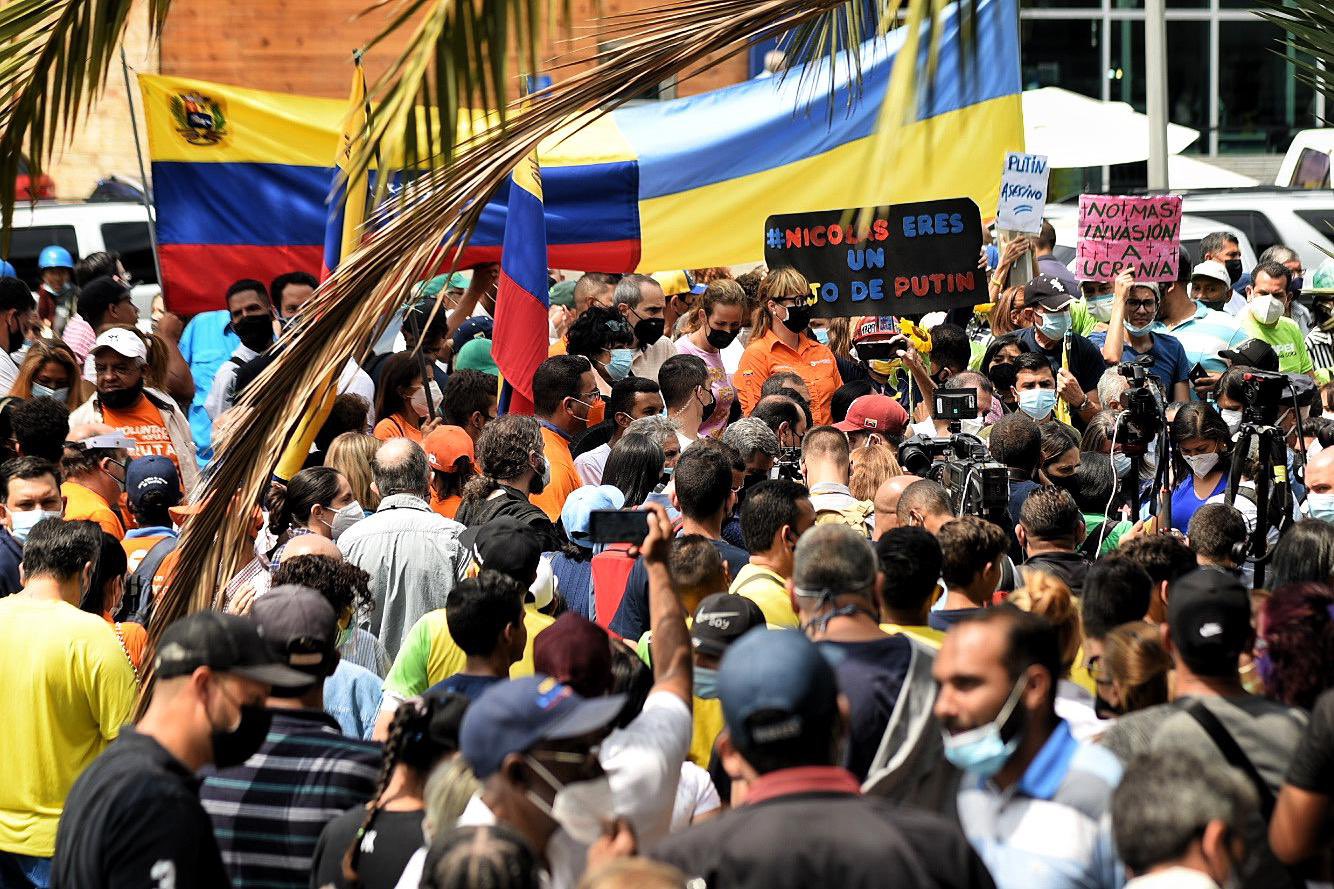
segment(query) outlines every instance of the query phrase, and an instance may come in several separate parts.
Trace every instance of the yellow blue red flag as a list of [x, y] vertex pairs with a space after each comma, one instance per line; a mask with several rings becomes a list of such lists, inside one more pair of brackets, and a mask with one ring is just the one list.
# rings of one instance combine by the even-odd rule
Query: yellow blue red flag
[[548, 353], [547, 314], [550, 306], [548, 292], [547, 240], [541, 169], [534, 152], [525, 157], [516, 167], [509, 179], [504, 232], [497, 289], [493, 357], [504, 381], [499, 407], [500, 413], [533, 414], [533, 375]]

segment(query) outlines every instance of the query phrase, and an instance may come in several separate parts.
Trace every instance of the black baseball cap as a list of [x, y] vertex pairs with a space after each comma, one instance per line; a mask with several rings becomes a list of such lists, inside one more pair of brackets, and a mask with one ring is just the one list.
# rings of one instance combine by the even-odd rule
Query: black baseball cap
[[1068, 307], [1076, 297], [1059, 278], [1047, 275], [1038, 275], [1024, 286], [1024, 307], [1036, 305], [1050, 311], [1060, 311]]
[[133, 459], [126, 470], [126, 490], [128, 499], [131, 505], [138, 506], [145, 495], [155, 491], [163, 494], [163, 504], [168, 507], [178, 505], [182, 498], [181, 483], [176, 466], [170, 458], [158, 455], [146, 455]]
[[1279, 372], [1279, 359], [1271, 345], [1263, 340], [1256, 338], [1251, 338], [1242, 343], [1234, 349], [1219, 350], [1219, 355], [1231, 362], [1233, 366], [1242, 366], [1254, 368], [1258, 370], [1274, 372]]
[[695, 613], [691, 629], [692, 646], [694, 650], [706, 655], [721, 656], [730, 645], [751, 629], [767, 626], [764, 614], [756, 603], [747, 597], [728, 593], [715, 593], [701, 601]]
[[163, 634], [158, 644], [154, 667], [156, 678], [165, 679], [188, 675], [200, 667], [208, 667], [217, 672], [231, 673], [279, 688], [306, 687], [311, 684], [311, 676], [284, 665], [262, 637], [257, 623], [251, 618], [210, 611], [202, 611], [183, 618], [170, 625]]
[[1167, 620], [1173, 645], [1192, 672], [1205, 676], [1235, 676], [1239, 656], [1249, 648], [1253, 637], [1250, 597], [1245, 586], [1231, 573], [1212, 567], [1203, 567], [1185, 574], [1170, 586], [1167, 609]]
[[499, 517], [483, 524], [478, 530], [474, 539], [474, 557], [480, 566], [501, 572], [517, 580], [526, 588], [532, 584], [536, 574], [542, 551], [541, 541], [530, 525], [510, 517]]
[[317, 591], [300, 585], [288, 584], [275, 587], [254, 601], [253, 614], [262, 638], [278, 658], [294, 670], [305, 674], [307, 686], [332, 674], [337, 666], [338, 616], [327, 599]]
[[748, 633], [729, 647], [719, 668], [718, 687], [726, 726], [733, 741], [744, 756], [814, 738], [815, 733], [827, 733], [838, 718], [837, 700], [838, 688], [833, 669], [814, 643], [798, 630], [783, 629]]

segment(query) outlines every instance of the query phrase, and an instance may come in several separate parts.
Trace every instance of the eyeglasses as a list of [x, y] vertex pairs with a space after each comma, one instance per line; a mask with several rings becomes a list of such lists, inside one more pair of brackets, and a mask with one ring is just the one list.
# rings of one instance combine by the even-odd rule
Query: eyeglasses
[[804, 294], [799, 294], [795, 295], [790, 295], [770, 297], [771, 300], [777, 304], [787, 308], [793, 307], [800, 304], [804, 304], [809, 301], [809, 297]]
[[1127, 300], [1125, 305], [1128, 310], [1145, 309], [1155, 309], [1157, 304], [1155, 300]]

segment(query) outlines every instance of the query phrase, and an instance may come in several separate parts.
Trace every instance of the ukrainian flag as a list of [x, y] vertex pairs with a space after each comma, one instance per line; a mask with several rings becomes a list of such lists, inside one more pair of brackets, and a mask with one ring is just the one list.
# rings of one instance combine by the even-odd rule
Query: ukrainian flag
[[[968, 196], [984, 209], [996, 206], [1003, 155], [1023, 148], [1017, 0], [982, 0], [975, 20], [976, 62], [962, 65], [958, 19], [952, 7], [943, 16], [934, 82], [922, 88], [916, 116], [896, 133], [902, 163], [888, 175], [868, 176], [886, 162], [875, 156], [875, 132], [896, 54], [904, 44], [903, 28], [863, 47], [860, 85], [852, 65], [819, 60], [813, 70], [744, 83], [691, 97], [619, 109], [582, 128], [573, 123], [539, 146], [549, 263], [552, 267], [617, 272], [733, 265], [763, 258], [762, 225], [769, 214]], [[297, 267], [318, 273], [323, 259], [326, 210], [346, 108], [344, 102], [248, 90], [187, 79], [140, 75], [149, 133], [164, 288], [172, 308], [187, 313], [221, 307], [226, 286], [239, 277], [268, 277]], [[500, 261], [513, 186], [509, 181], [489, 201], [463, 260], [467, 263]], [[835, 105], [831, 122], [824, 102], [832, 80]], [[196, 116], [181, 113], [187, 96]]]

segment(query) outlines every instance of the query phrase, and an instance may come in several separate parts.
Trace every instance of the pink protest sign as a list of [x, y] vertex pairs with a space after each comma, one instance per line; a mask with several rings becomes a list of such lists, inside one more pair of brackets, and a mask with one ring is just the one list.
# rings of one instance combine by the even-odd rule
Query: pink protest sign
[[1140, 196], [1080, 195], [1077, 253], [1074, 277], [1082, 281], [1112, 281], [1124, 268], [1130, 268], [1140, 282], [1172, 282], [1177, 278], [1182, 207], [1181, 196]]

